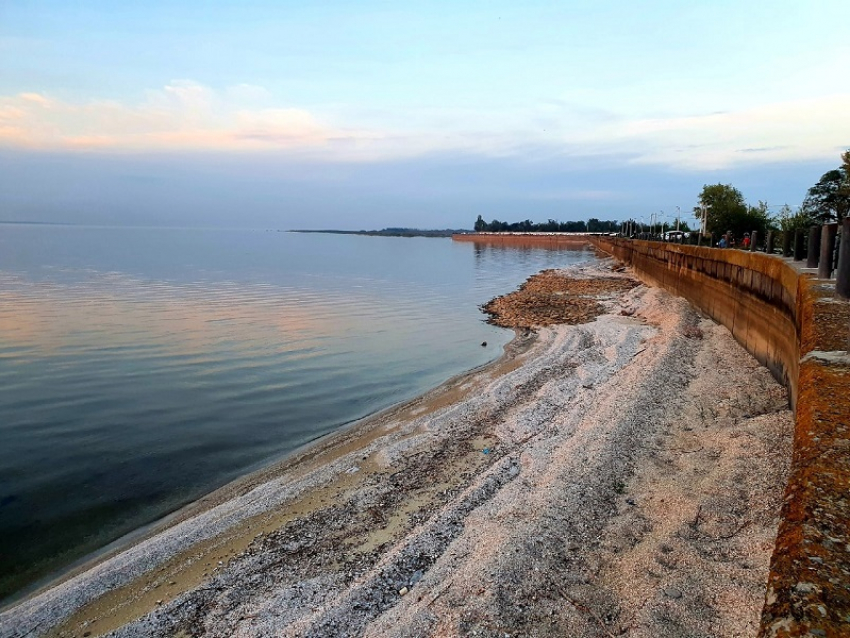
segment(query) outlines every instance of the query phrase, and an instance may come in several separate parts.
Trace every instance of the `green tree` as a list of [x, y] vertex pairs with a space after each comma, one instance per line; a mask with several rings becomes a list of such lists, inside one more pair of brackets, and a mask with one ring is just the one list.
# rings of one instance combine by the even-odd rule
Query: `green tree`
[[767, 230], [771, 227], [772, 223], [767, 202], [759, 201], [758, 206], [748, 206], [746, 216], [740, 222], [739, 230], [732, 229], [736, 237], [741, 237], [743, 232], [758, 231], [758, 236], [764, 239], [766, 236]]
[[486, 231], [488, 227], [487, 222], [484, 221], [482, 216], [478, 215], [477, 219], [474, 225], [474, 230], [477, 232], [481, 232]]
[[707, 207], [707, 232], [718, 236], [731, 231], [739, 241], [745, 232], [757, 231], [763, 238], [771, 221], [768, 212], [768, 204], [760, 201], [757, 206], [748, 206], [741, 191], [731, 185], [715, 184], [717, 185], [705, 185], [699, 197], [700, 206], [694, 209], [695, 213], [700, 214], [702, 207]]
[[841, 154], [842, 160], [842, 165], [840, 170], [842, 170], [845, 176], [844, 186], [847, 188], [850, 188], [850, 149]]
[[707, 232], [719, 235], [731, 230], [735, 232], [738, 225], [747, 212], [747, 206], [742, 193], [731, 185], [715, 184], [717, 185], [704, 185], [699, 197], [700, 206], [694, 209], [695, 213], [700, 214], [702, 207], [707, 208]]
[[842, 154], [842, 165], [838, 168], [824, 173], [816, 184], [809, 189], [802, 205], [802, 209], [812, 217], [821, 222], [836, 221], [840, 223], [850, 212], [850, 150]]
[[786, 203], [780, 210], [775, 219], [776, 224], [781, 231], [786, 232], [793, 232], [799, 229], [807, 229], [818, 221], [813, 216], [801, 207], [795, 212]]

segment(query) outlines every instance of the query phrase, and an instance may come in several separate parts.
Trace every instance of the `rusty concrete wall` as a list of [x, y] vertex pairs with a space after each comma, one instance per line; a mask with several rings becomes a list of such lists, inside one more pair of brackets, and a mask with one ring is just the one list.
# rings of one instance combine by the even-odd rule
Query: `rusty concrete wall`
[[757, 253], [651, 242], [604, 238], [594, 238], [594, 245], [633, 267], [638, 275], [648, 283], [659, 286], [690, 301], [719, 323], [727, 327], [737, 341], [771, 371], [778, 380], [789, 388], [792, 405], [796, 404], [798, 389], [797, 381], [800, 353], [797, 302], [798, 272], [782, 260]]
[[606, 238], [594, 238], [593, 244], [631, 266], [643, 280], [686, 298], [732, 332], [736, 339], [788, 387], [795, 410], [794, 453], [769, 575], [759, 637], [787, 638], [807, 636], [850, 637], [850, 391], [850, 302], [835, 298], [833, 285], [801, 274], [780, 258], [757, 253]]
[[526, 247], [533, 248], [579, 248], [592, 245], [587, 235], [553, 234], [555, 235], [524, 233], [477, 233], [473, 234], [456, 234], [452, 236], [453, 241], [468, 242], [500, 246]]

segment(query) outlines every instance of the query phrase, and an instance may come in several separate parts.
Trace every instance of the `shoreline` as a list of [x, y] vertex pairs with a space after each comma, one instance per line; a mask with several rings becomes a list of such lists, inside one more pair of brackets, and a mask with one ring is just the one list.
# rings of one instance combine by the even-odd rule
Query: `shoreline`
[[286, 453], [268, 465], [252, 471], [229, 482], [172, 512], [117, 539], [54, 575], [45, 578], [23, 594], [17, 595], [9, 602], [0, 606], [0, 615], [30, 600], [168, 529], [194, 516], [200, 515], [246, 491], [275, 479], [303, 464], [317, 465], [330, 460], [324, 457], [332, 454], [337, 446], [353, 441], [366, 441], [371, 430], [422, 404], [438, 403], [444, 394], [449, 394], [472, 377], [508, 369], [533, 346], [534, 335], [515, 328], [512, 339], [503, 346], [501, 355], [491, 361], [457, 374], [425, 392], [344, 424], [337, 429], [313, 439]]
[[[18, 618], [34, 629], [62, 623], [40, 635], [98, 635], [116, 629], [119, 635], [255, 635], [269, 630], [285, 635], [396, 635], [394, 627], [429, 626], [428, 635], [461, 634], [460, 627], [483, 627], [497, 618], [501, 629], [517, 632], [545, 611], [560, 629], [587, 626], [571, 635], [597, 635], [605, 605], [618, 607], [618, 616], [641, 618], [628, 588], [618, 593], [616, 560], [641, 546], [631, 529], [646, 528], [656, 515], [640, 494], [642, 480], [653, 471], [680, 412], [689, 408], [679, 395], [706, 378], [687, 360], [735, 347], [721, 329], [658, 290], [629, 286], [627, 291], [594, 292], [605, 313], [595, 321], [577, 326], [556, 325], [516, 336], [497, 360], [462, 374], [428, 392], [328, 435], [271, 467], [238, 480], [183, 509], [122, 552], [97, 560], [87, 573], [78, 573], [0, 613], [0, 635]], [[759, 616], [765, 578], [756, 576], [723, 612], [750, 627], [754, 618], [741, 620], [742, 609]], [[646, 532], [644, 541], [655, 543], [667, 562], [694, 560], [676, 538]], [[722, 503], [700, 502], [691, 531], [695, 534], [731, 515]], [[751, 416], [708, 417], [704, 404], [693, 418], [722, 438]], [[727, 539], [731, 545], [756, 533], [761, 544], [775, 522], [766, 512], [758, 525], [750, 522]], [[687, 425], [679, 424], [680, 462], [702, 459]], [[664, 587], [658, 605], [686, 601], [693, 588]], [[506, 608], [499, 599], [466, 591], [472, 582], [491, 592], [515, 589]], [[780, 414], [781, 389], [765, 386], [766, 414]], [[600, 277], [600, 270], [578, 267], [569, 271], [573, 281]], [[530, 589], [509, 574], [533, 564]], [[768, 374], [736, 353], [744, 375]], [[750, 559], [765, 573], [769, 550]], [[759, 501], [781, 498], [781, 483], [769, 496], [749, 495]], [[664, 528], [680, 512], [665, 512], [657, 526]], [[539, 603], [554, 591], [561, 607]], [[604, 604], [594, 599], [606, 577]], [[749, 565], [734, 577], [747, 581]], [[649, 635], [667, 635], [652, 623]], [[543, 551], [528, 539], [543, 539]], [[524, 607], [532, 616], [513, 617]]]

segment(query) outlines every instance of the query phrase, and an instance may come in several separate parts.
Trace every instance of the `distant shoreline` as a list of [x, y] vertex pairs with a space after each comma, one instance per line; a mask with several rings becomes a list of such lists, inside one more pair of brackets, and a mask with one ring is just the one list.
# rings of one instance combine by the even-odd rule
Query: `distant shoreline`
[[428, 237], [449, 238], [457, 234], [469, 233], [470, 231], [459, 229], [447, 229], [429, 230], [406, 228], [388, 228], [380, 230], [356, 230], [358, 231], [332, 229], [328, 230], [300, 229], [293, 229], [284, 232], [353, 235], [395, 237]]

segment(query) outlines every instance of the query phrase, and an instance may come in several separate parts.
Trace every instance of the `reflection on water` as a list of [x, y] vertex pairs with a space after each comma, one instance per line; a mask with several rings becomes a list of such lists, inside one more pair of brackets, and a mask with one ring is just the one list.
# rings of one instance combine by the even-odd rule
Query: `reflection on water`
[[[428, 239], [368, 238], [257, 232], [0, 226], [0, 502], [0, 598], [121, 536], [349, 421], [426, 390], [450, 376], [495, 357], [511, 334], [484, 324], [477, 305], [513, 288], [533, 272], [592, 258], [591, 252], [520, 250]], [[482, 340], [497, 347], [481, 349]]]

